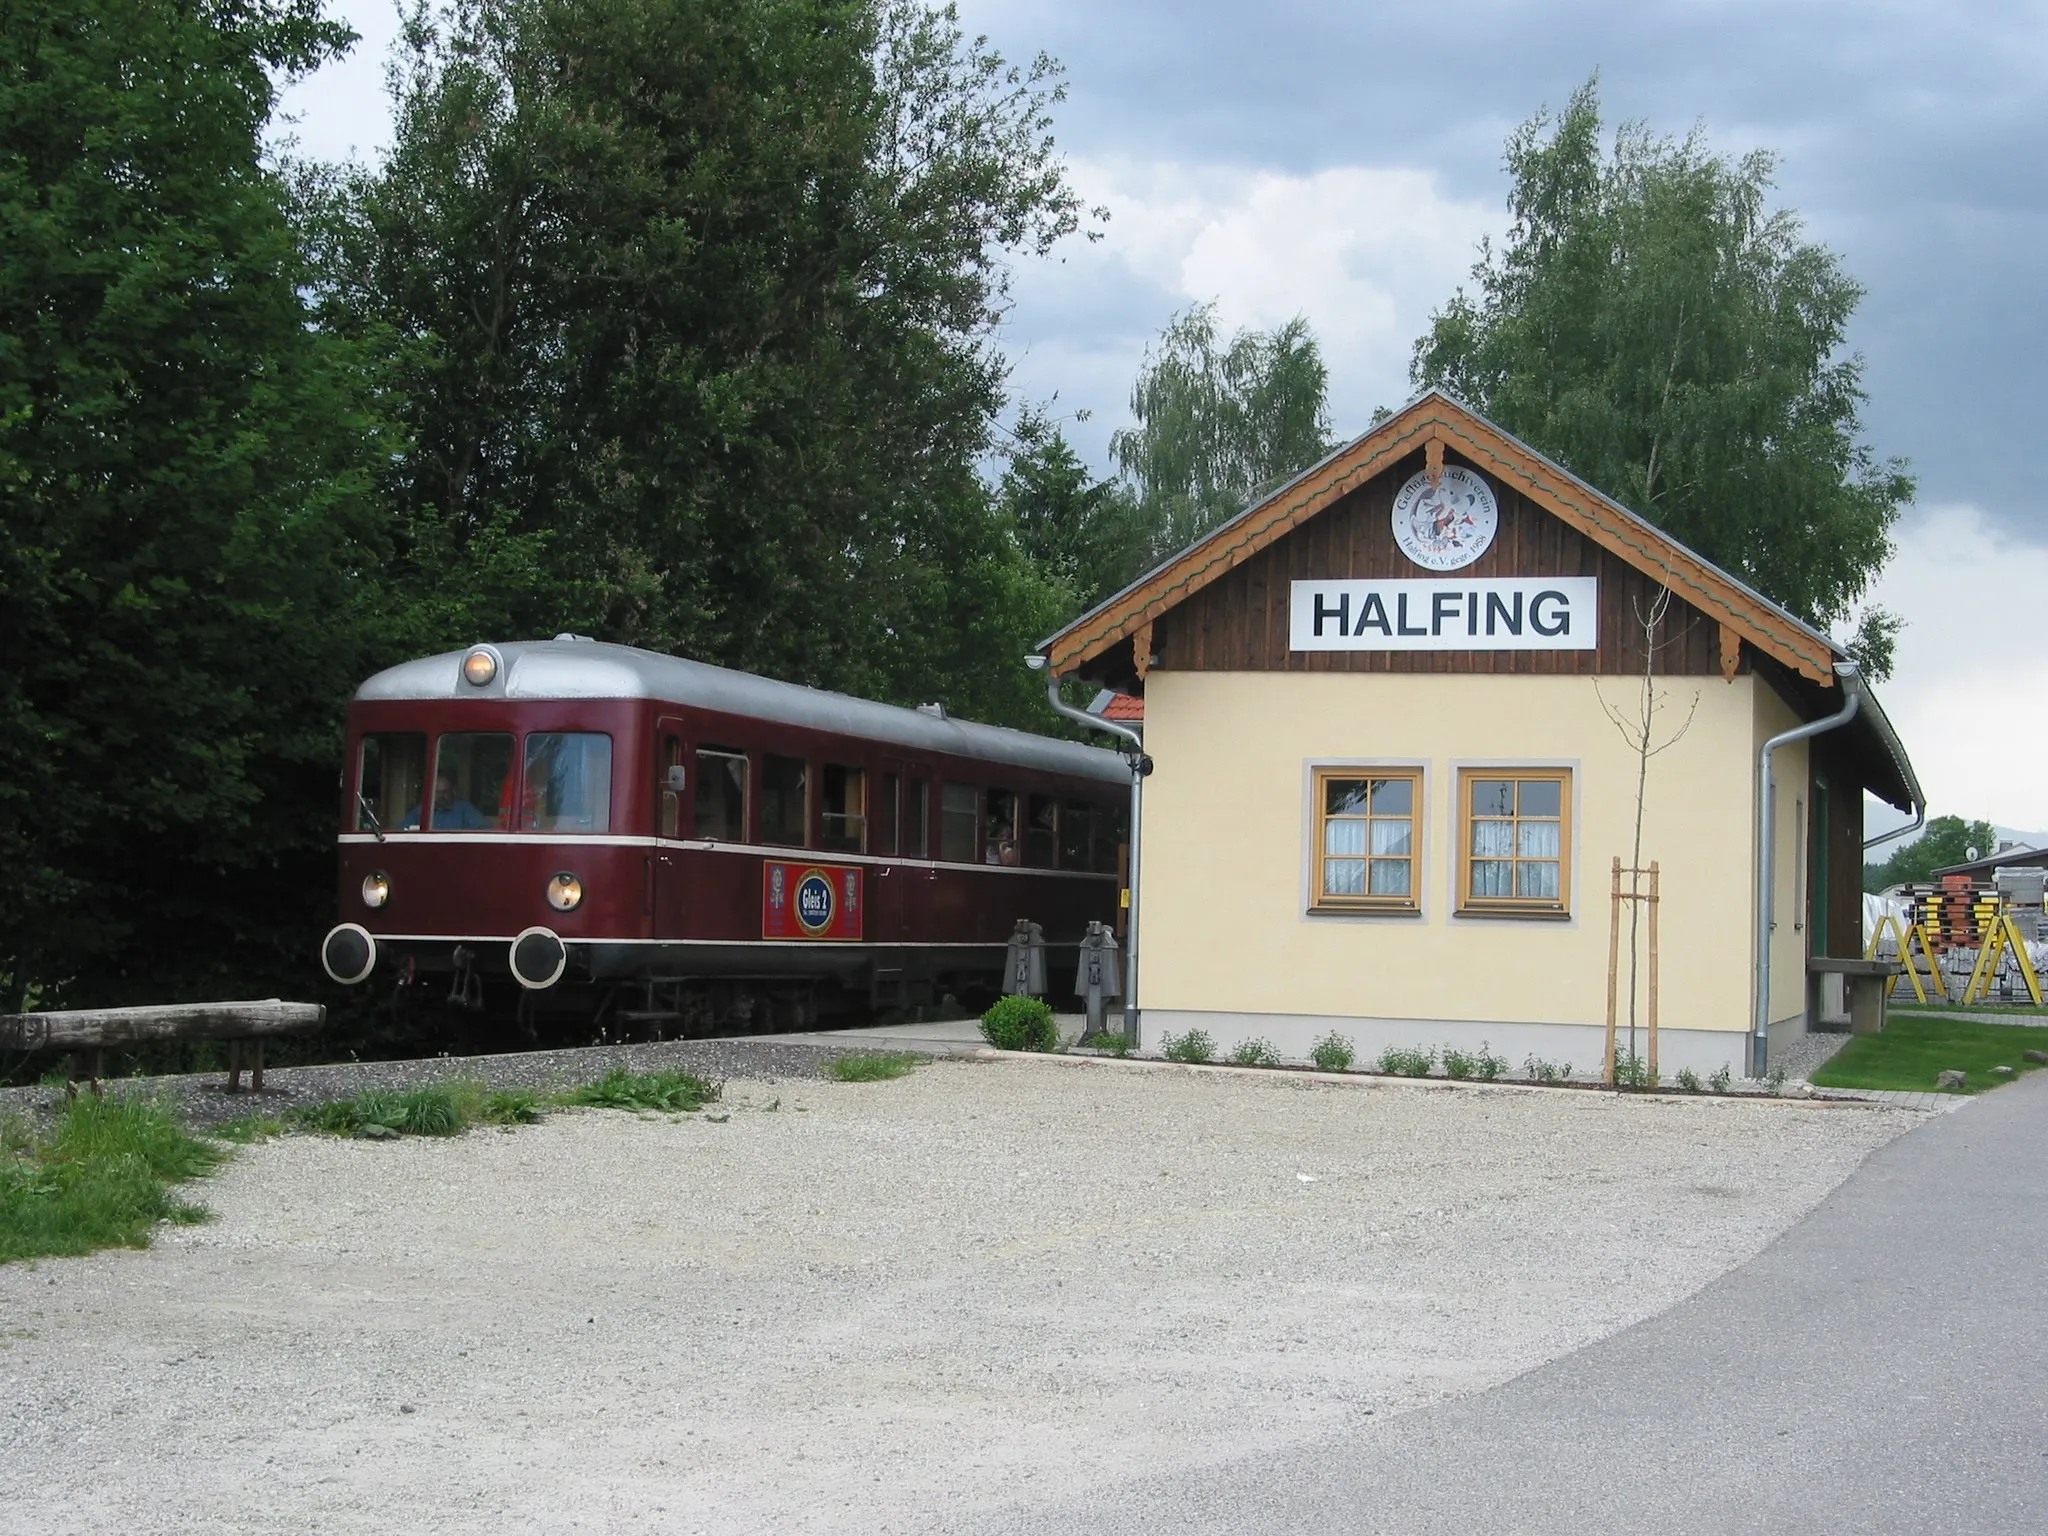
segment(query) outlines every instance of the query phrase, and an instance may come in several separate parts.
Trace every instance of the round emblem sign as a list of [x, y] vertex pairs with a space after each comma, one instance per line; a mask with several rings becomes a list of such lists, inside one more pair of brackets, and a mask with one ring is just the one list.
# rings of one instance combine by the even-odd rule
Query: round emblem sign
[[833, 885], [822, 873], [813, 870], [805, 873], [796, 885], [794, 909], [798, 922], [808, 934], [817, 935], [827, 929], [833, 921], [836, 903]]
[[1402, 486], [1393, 502], [1392, 531], [1398, 547], [1415, 563], [1429, 570], [1452, 571], [1473, 563], [1490, 545], [1497, 530], [1498, 512], [1495, 497], [1481, 476], [1462, 467], [1446, 466], [1439, 484], [1432, 489], [1427, 473], [1417, 473]]

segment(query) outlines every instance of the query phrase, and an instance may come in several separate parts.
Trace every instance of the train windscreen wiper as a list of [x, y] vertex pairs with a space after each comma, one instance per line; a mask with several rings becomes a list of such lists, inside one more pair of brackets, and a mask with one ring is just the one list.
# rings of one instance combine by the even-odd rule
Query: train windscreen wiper
[[359, 789], [356, 793], [356, 801], [363, 814], [368, 820], [376, 840], [381, 843], [386, 839], [373, 807]]

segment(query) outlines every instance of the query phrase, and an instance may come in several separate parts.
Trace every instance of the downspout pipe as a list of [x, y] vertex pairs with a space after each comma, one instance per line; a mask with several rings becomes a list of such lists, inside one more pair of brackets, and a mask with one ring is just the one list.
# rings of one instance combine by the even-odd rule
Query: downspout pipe
[[1903, 826], [1864, 840], [1863, 847], [1868, 850], [1882, 844], [1909, 838], [1924, 827], [1927, 817], [1927, 805], [1922, 798], [1915, 803], [1913, 820]]
[[1775, 800], [1774, 755], [1780, 748], [1834, 731], [1858, 717], [1864, 697], [1860, 668], [1853, 662], [1838, 662], [1834, 668], [1846, 699], [1840, 711], [1769, 738], [1760, 749], [1757, 774], [1756, 948], [1755, 987], [1749, 1075], [1760, 1079], [1768, 1072], [1771, 978], [1771, 940], [1775, 922]]
[[1141, 730], [1091, 714], [1067, 703], [1060, 695], [1060, 678], [1050, 670], [1048, 656], [1034, 653], [1024, 657], [1027, 668], [1046, 673], [1048, 703], [1057, 714], [1084, 726], [1123, 738], [1129, 745], [1121, 751], [1131, 768], [1131, 782], [1129, 883], [1130, 903], [1127, 922], [1128, 936], [1124, 961], [1124, 1035], [1133, 1051], [1140, 1049], [1140, 1014], [1138, 1004], [1140, 834], [1143, 778], [1152, 770], [1151, 759], [1144, 754]]

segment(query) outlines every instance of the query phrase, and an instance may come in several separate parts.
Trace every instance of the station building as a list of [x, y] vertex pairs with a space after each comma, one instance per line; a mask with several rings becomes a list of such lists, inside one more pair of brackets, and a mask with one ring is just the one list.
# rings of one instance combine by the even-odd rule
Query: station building
[[[1831, 640], [1451, 398], [1432, 391], [1046, 641], [1049, 670], [1141, 698], [1146, 755], [1135, 915], [1143, 1044], [1192, 1028], [1211, 1034], [1222, 1052], [1255, 1037], [1296, 1058], [1334, 1029], [1368, 1059], [1387, 1046], [1453, 1048], [1598, 1067], [1606, 1041], [1615, 865], [1658, 868], [1660, 1069], [1750, 1073], [1827, 1011], [1829, 961], [1859, 957], [1864, 793], [1919, 815], [1924, 802], [1903, 746], [1853, 663]], [[1773, 749], [1769, 860], [1764, 860], [1761, 758], [1772, 739], [1811, 725], [1816, 732]], [[1640, 735], [1646, 673], [1653, 703], [1647, 760]], [[1624, 925], [1619, 966], [1625, 1000], [1629, 942]]]

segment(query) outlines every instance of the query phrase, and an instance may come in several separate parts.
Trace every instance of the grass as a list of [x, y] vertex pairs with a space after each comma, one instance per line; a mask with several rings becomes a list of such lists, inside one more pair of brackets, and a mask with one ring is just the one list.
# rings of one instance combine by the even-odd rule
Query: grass
[[891, 1053], [859, 1053], [836, 1058], [830, 1065], [831, 1074], [841, 1082], [870, 1082], [888, 1080], [907, 1076], [921, 1064], [924, 1058], [912, 1053], [895, 1052]]
[[207, 1219], [203, 1208], [175, 1197], [173, 1186], [208, 1173], [229, 1155], [225, 1146], [189, 1135], [166, 1107], [149, 1100], [82, 1096], [68, 1105], [50, 1132], [38, 1134], [17, 1121], [0, 1133], [0, 1264], [30, 1258], [80, 1255], [109, 1247], [145, 1247], [158, 1221], [193, 1223]]
[[[549, 1108], [571, 1105], [673, 1113], [698, 1109], [720, 1096], [720, 1086], [687, 1072], [633, 1073], [620, 1068], [591, 1084], [545, 1096], [526, 1090], [491, 1090], [474, 1081], [427, 1085], [407, 1090], [376, 1090], [275, 1116], [254, 1112], [219, 1125], [202, 1137], [186, 1131], [169, 1105], [146, 1099], [82, 1096], [65, 1105], [51, 1130], [42, 1133], [20, 1117], [0, 1122], [0, 1264], [24, 1259], [81, 1255], [110, 1247], [144, 1247], [159, 1221], [190, 1223], [207, 1219], [204, 1208], [177, 1198], [172, 1187], [211, 1171], [232, 1154], [232, 1145], [257, 1143], [292, 1130], [374, 1139], [456, 1135], [478, 1126], [508, 1127], [537, 1122]], [[902, 1076], [919, 1057], [851, 1058], [881, 1065], [873, 1077]]]
[[1933, 1092], [1939, 1072], [1952, 1069], [1966, 1072], [1965, 1094], [1977, 1093], [2014, 1079], [1992, 1076], [1991, 1069], [2002, 1064], [2013, 1068], [2015, 1077], [2040, 1069], [2021, 1055], [2028, 1049], [2048, 1051], [2048, 1027], [2009, 1025], [1895, 1012], [1881, 1033], [1854, 1037], [1810, 1079], [1818, 1086]]
[[681, 1113], [694, 1111], [719, 1097], [720, 1086], [686, 1071], [634, 1073], [618, 1067], [595, 1082], [553, 1097], [553, 1102], [575, 1106]]
[[[367, 1139], [391, 1139], [401, 1136], [455, 1136], [479, 1126], [507, 1127], [538, 1122], [550, 1109], [568, 1106], [676, 1113], [695, 1111], [719, 1096], [719, 1086], [688, 1072], [635, 1073], [619, 1067], [592, 1083], [544, 1096], [525, 1089], [493, 1090], [471, 1081], [429, 1085], [409, 1090], [376, 1090], [291, 1112], [286, 1121], [290, 1128]], [[249, 1116], [242, 1122], [231, 1122], [217, 1133], [232, 1139], [258, 1139], [275, 1123]]]
[[1901, 1003], [1894, 999], [1888, 1005], [1888, 1012], [1915, 1014], [1991, 1014], [2041, 1018], [2048, 1021], [2048, 1007], [2037, 1008], [2029, 1003], [1983, 1003], [1964, 1005], [1958, 1002], [1933, 1002], [1923, 1005], [1916, 1002]]

